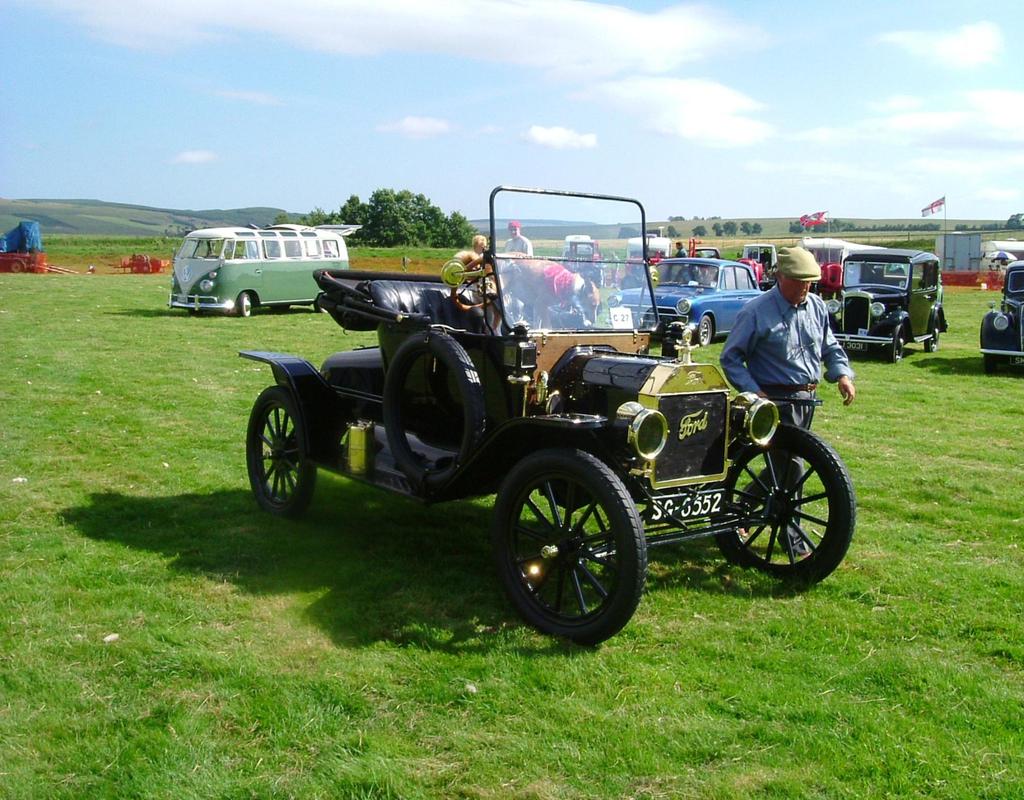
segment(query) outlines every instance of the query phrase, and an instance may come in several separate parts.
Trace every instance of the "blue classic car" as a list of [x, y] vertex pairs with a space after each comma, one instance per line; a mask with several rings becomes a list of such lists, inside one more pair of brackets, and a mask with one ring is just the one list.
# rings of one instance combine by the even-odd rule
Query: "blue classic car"
[[989, 374], [994, 373], [1000, 364], [1024, 366], [1024, 290], [1024, 261], [1016, 261], [1008, 265], [1005, 275], [1003, 300], [999, 309], [992, 308], [981, 321], [980, 342], [985, 372]]
[[[654, 293], [659, 316], [667, 322], [697, 323], [698, 329], [698, 340], [701, 346], [706, 346], [717, 336], [724, 336], [731, 330], [739, 311], [747, 302], [760, 294], [753, 269], [748, 265], [728, 260], [704, 258], [673, 258], [659, 261], [657, 267], [659, 277]], [[625, 289], [617, 300], [621, 305], [631, 309], [639, 319], [650, 315], [650, 306], [640, 308], [641, 304], [646, 302], [648, 295], [638, 289]]]

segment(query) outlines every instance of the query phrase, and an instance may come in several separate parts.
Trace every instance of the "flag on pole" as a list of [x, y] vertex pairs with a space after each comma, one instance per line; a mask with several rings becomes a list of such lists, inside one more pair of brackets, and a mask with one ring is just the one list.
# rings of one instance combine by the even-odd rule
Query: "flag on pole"
[[813, 227], [828, 223], [827, 215], [828, 211], [821, 211], [810, 214], [802, 215], [799, 219], [800, 224], [804, 227]]
[[928, 216], [937, 212], [945, 206], [945, 198], [944, 196], [931, 203], [921, 210], [922, 217]]

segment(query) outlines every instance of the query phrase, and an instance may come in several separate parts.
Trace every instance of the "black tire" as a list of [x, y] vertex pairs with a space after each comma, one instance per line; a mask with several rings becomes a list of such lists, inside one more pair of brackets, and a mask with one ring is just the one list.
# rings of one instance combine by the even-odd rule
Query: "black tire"
[[997, 371], [998, 360], [996, 356], [989, 354], [983, 354], [983, 362], [984, 372], [989, 375], [995, 374]]
[[700, 318], [697, 334], [698, 343], [702, 348], [710, 345], [714, 337], [715, 329], [714, 323], [710, 315], [706, 314]]
[[[430, 332], [412, 336], [400, 345], [387, 367], [383, 396], [383, 417], [389, 447], [397, 465], [414, 486], [434, 489], [444, 484], [476, 449], [485, 432], [485, 404], [482, 384], [475, 366], [464, 348], [452, 337], [444, 333]], [[441, 468], [427, 469], [413, 451], [406, 430], [406, 423], [402, 409], [407, 380], [415, 363], [423, 357], [432, 357], [442, 364], [454, 378], [458, 389], [458, 401], [462, 414], [462, 428], [458, 452], [450, 462]], [[440, 397], [439, 401], [445, 405], [452, 398]], [[436, 372], [432, 371], [432, 380], [437, 381]]]
[[901, 325], [893, 333], [892, 341], [889, 348], [888, 359], [890, 363], [897, 363], [903, 358], [905, 341], [904, 334], [904, 330]]
[[245, 318], [249, 318], [256, 303], [253, 293], [248, 291], [243, 291], [237, 297], [235, 307], [235, 312], [238, 317]]
[[[737, 531], [718, 535], [716, 540], [725, 558], [731, 563], [754, 568], [777, 577], [808, 583], [822, 580], [842, 562], [852, 540], [856, 519], [856, 496], [846, 466], [833, 448], [812, 432], [788, 425], [780, 425], [767, 451], [750, 444], [736, 458], [726, 479], [727, 506], [741, 516]], [[797, 478], [791, 461], [778, 465], [780, 451], [803, 460], [802, 471]]]
[[248, 471], [251, 488], [258, 503], [264, 510], [276, 515], [292, 518], [301, 516], [310, 504], [316, 484], [317, 469], [308, 456], [305, 441], [305, 426], [292, 392], [281, 386], [272, 386], [261, 392], [254, 405], [249, 420], [246, 446]]
[[512, 604], [527, 622], [547, 634], [563, 636], [581, 644], [595, 645], [614, 635], [631, 619], [640, 599], [646, 578], [647, 556], [643, 525], [635, 505], [621, 480], [606, 464], [584, 450], [550, 449], [534, 453], [520, 461], [505, 478], [498, 493], [492, 528], [492, 543], [499, 577]]
[[939, 339], [940, 333], [938, 321], [934, 321], [931, 331], [931, 338], [924, 343], [924, 350], [928, 353], [933, 353], [939, 351]]

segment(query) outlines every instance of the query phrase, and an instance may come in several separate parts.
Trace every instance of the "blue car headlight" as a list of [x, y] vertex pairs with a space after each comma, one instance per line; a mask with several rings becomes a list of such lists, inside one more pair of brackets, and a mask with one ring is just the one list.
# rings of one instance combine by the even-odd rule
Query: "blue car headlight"
[[681, 315], [685, 315], [689, 313], [691, 309], [691, 302], [688, 298], [684, 298], [677, 302], [676, 307], [677, 313]]

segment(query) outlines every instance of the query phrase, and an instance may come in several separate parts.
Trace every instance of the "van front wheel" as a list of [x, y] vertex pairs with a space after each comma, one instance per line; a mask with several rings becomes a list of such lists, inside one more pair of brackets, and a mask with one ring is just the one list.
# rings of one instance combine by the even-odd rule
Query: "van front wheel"
[[251, 292], [245, 291], [240, 293], [236, 301], [235, 309], [237, 316], [244, 318], [250, 317], [254, 306], [254, 297]]

